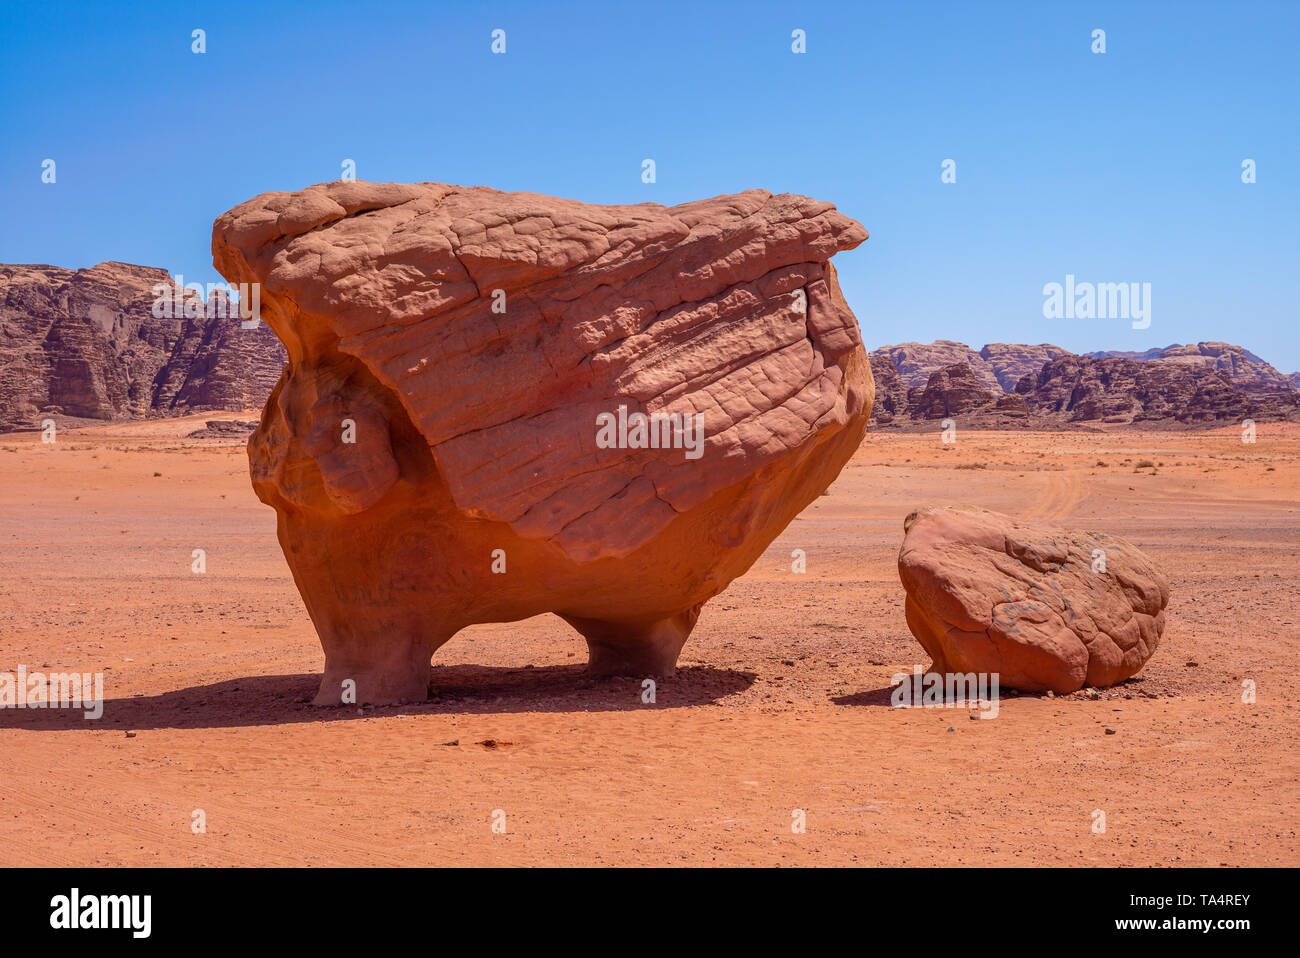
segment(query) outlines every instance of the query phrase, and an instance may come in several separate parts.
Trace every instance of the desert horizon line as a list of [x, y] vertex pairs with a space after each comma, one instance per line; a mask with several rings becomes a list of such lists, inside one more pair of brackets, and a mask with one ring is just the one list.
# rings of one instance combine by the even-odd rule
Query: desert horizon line
[[[1032, 343], [1025, 340], [1001, 339], [989, 340], [977, 347], [965, 341], [940, 337], [928, 341], [908, 340], [868, 342], [864, 335], [863, 343], [868, 352], [913, 345], [925, 347], [946, 344], [965, 347], [978, 353], [982, 350], [994, 346], [1025, 346], [1048, 347], [1086, 358], [1100, 357], [1104, 354], [1127, 358], [1179, 347], [1214, 345], [1218, 344], [1238, 347], [1251, 356], [1274, 367], [1287, 376], [1300, 376], [1300, 368], [1287, 373], [1247, 345], [1227, 339], [1198, 339], [1186, 342], [1175, 340], [1163, 345], [1152, 345], [1143, 350], [1124, 349], [1104, 346], [1085, 351], [1073, 350], [1048, 340]], [[166, 267], [135, 263], [125, 260], [107, 259], [90, 266], [64, 266], [48, 263], [0, 263], [0, 269], [16, 268], [65, 270], [71, 273], [87, 272], [106, 266], [121, 266], [135, 269], [162, 272], [173, 278], [183, 276], [184, 272], [176, 272]], [[217, 291], [232, 287], [225, 279], [203, 285]], [[181, 283], [183, 289], [195, 285]]]

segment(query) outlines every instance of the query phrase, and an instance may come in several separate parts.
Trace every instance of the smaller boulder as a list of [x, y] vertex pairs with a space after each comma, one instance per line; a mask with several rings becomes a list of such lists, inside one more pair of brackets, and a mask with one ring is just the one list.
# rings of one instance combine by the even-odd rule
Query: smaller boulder
[[1001, 686], [1028, 691], [1074, 692], [1085, 686], [1106, 687], [1137, 674], [1157, 648], [1164, 629], [1170, 584], [1148, 557], [1126, 540], [1106, 534], [1020, 521], [1008, 516], [969, 506], [928, 507], [908, 515], [898, 565], [906, 596], [906, 618], [910, 630], [934, 660], [929, 671], [941, 673], [998, 673]]

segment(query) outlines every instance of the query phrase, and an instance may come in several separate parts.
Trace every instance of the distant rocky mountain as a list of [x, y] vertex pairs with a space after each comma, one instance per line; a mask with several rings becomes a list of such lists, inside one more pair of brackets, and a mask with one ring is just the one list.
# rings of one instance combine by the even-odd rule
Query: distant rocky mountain
[[246, 330], [232, 306], [219, 296], [206, 303], [195, 292], [176, 289], [175, 319], [154, 317], [155, 286], [174, 283], [165, 270], [108, 261], [91, 268], [75, 270], [43, 265], [0, 265], [0, 431], [38, 427], [43, 418], [108, 421], [179, 415], [202, 410], [235, 410], [262, 406], [286, 364], [284, 349], [264, 322]]
[[1069, 351], [1051, 344], [1028, 345], [996, 343], [984, 346], [978, 353], [993, 371], [999, 384], [1004, 391], [1011, 392], [1023, 376], [1037, 373], [1046, 363], [1063, 356], [1072, 355]]
[[978, 352], [964, 343], [946, 340], [938, 340], [930, 344], [912, 342], [882, 347], [874, 352], [887, 358], [896, 371], [899, 379], [905, 388], [925, 387], [933, 373], [959, 363], [968, 365], [981, 386], [996, 393], [1000, 391], [1011, 392], [1022, 376], [1039, 371], [1044, 363], [1063, 355], [1070, 355], [1069, 351], [1048, 343], [1034, 346], [997, 343], [986, 345]]
[[878, 389], [873, 424], [879, 427], [919, 428], [946, 418], [960, 418], [970, 428], [1081, 428], [1114, 425], [1196, 427], [1252, 418], [1258, 421], [1300, 420], [1299, 375], [1286, 376], [1242, 346], [1216, 342], [1170, 346], [1135, 354], [1095, 353], [1079, 356], [1052, 345], [989, 344], [978, 352], [954, 341], [939, 341], [929, 346], [913, 343], [882, 347], [869, 354]]
[[970, 367], [977, 380], [987, 389], [999, 389], [999, 381], [993, 367], [987, 363], [982, 355], [965, 344], [946, 340], [938, 340], [930, 344], [923, 344], [912, 342], [882, 347], [872, 354], [883, 354], [895, 369], [900, 380], [905, 388], [925, 387], [933, 373], [958, 363], [965, 363]]
[[1085, 358], [1097, 358], [1101, 359], [1112, 358], [1122, 358], [1137, 361], [1148, 361], [1158, 357], [1167, 350], [1184, 348], [1178, 344], [1172, 344], [1166, 347], [1154, 347], [1144, 351], [1129, 351], [1107, 350], [1094, 351], [1082, 354]]
[[1245, 392], [1260, 396], [1297, 389], [1296, 383], [1257, 355], [1242, 347], [1222, 342], [1202, 342], [1197, 344], [1180, 345], [1176, 344], [1139, 353], [1107, 351], [1084, 354], [1087, 358], [1121, 358], [1144, 362], [1168, 362], [1218, 370]]
[[1300, 410], [1300, 394], [1288, 386], [1288, 391], [1265, 396], [1250, 392], [1222, 370], [1197, 363], [1138, 361], [1121, 358], [1094, 358], [1069, 355], [1050, 362], [1036, 376], [1027, 376], [1017, 384], [1016, 392], [1025, 397], [1029, 412], [1074, 422], [1096, 422], [1140, 425], [1170, 422], [1185, 425], [1211, 425], [1251, 418], [1261, 421], [1295, 418]]

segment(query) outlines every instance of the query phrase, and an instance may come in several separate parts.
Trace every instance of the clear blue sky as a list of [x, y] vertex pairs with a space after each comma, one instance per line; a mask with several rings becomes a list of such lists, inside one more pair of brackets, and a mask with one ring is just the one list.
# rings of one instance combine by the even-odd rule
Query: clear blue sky
[[[221, 212], [263, 191], [295, 189], [340, 177], [342, 160], [355, 159], [358, 179], [480, 184], [609, 203], [680, 202], [757, 186], [827, 199], [868, 226], [870, 241], [835, 261], [869, 347], [908, 340], [1051, 342], [1079, 351], [1222, 339], [1244, 344], [1287, 372], [1300, 369], [1300, 3], [669, 3], [478, 4], [285, 2], [0, 4], [0, 261], [83, 267], [110, 259], [165, 267], [191, 281], [218, 282], [209, 253], [211, 222]], [[1042, 286], [1069, 273], [1084, 281], [1152, 283], [1152, 324], [1139, 332], [1123, 319], [1044, 319]], [[507, 54], [490, 53], [492, 29], [506, 30]], [[193, 29], [207, 30], [207, 53], [190, 53]], [[1258, 183], [1241, 183], [1241, 162], [1256, 160]], [[657, 183], [641, 183], [641, 160], [657, 162]], [[806, 30], [807, 54], [790, 52], [794, 28]], [[40, 182], [45, 157], [57, 161], [57, 183]], [[957, 183], [940, 183], [941, 163], [956, 161]], [[1106, 30], [1107, 53], [1090, 52], [1095, 28]]]

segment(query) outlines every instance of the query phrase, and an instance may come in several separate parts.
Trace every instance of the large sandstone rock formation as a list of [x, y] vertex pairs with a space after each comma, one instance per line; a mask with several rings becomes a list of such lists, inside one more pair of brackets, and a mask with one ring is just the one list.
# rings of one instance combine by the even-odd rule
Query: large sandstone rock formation
[[1134, 545], [1118, 537], [1023, 522], [986, 510], [962, 506], [921, 509], [908, 516], [897, 566], [907, 595], [905, 609], [908, 626], [934, 662], [929, 671], [944, 673], [998, 673], [1001, 686], [1033, 691], [1073, 692], [1084, 686], [1109, 686], [1137, 673], [1158, 646], [1164, 627], [1170, 585], [1162, 573]]
[[[356, 681], [359, 702], [424, 698], [431, 653], [466, 625], [556, 612], [587, 638], [594, 673], [669, 674], [703, 604], [749, 567], [778, 533], [833, 480], [864, 436], [874, 392], [856, 321], [839, 291], [829, 258], [866, 240], [866, 231], [825, 202], [756, 190], [680, 205], [597, 206], [539, 195], [434, 184], [384, 184], [355, 181], [260, 196], [219, 217], [213, 231], [213, 262], [228, 281], [262, 283], [262, 314], [285, 343], [290, 361], [248, 446], [254, 488], [278, 512], [280, 541], [326, 652], [326, 665], [317, 703], [337, 703], [346, 680]], [[631, 427], [622, 448], [610, 448], [598, 429], [639, 415], [676, 416], [703, 429], [698, 453], [667, 440], [643, 449]]]
[[119, 420], [183, 414], [199, 410], [233, 410], [261, 406], [284, 366], [284, 349], [265, 324], [247, 330], [225, 310], [194, 300], [196, 293], [178, 290], [176, 316], [161, 319], [153, 316], [154, 286], [173, 282], [165, 270], [107, 261], [89, 269], [71, 270], [49, 266], [0, 266], [0, 430], [35, 428], [45, 416], [90, 420]]

